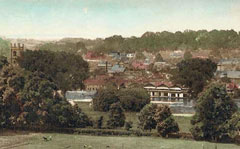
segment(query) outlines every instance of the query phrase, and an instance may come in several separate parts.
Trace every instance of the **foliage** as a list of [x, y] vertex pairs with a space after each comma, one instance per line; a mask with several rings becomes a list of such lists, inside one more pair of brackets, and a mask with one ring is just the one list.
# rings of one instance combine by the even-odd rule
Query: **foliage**
[[109, 111], [111, 104], [115, 103], [119, 101], [119, 99], [117, 95], [117, 89], [113, 87], [109, 87], [102, 89], [98, 90], [96, 97], [93, 98], [93, 107], [95, 111], [105, 111], [103, 112]]
[[[237, 107], [233, 100], [230, 98], [226, 91], [226, 89], [224, 85], [218, 84], [210, 84], [207, 89], [202, 93], [197, 101], [196, 108], [196, 112], [191, 121], [191, 123], [193, 126], [191, 130], [190, 130], [195, 139], [200, 139], [218, 141], [227, 137], [230, 137], [229, 134], [231, 130], [228, 125], [227, 122], [232, 119], [231, 118], [236, 111], [237, 111]], [[233, 127], [235, 126], [230, 126]]]
[[3, 56], [0, 55], [0, 70], [1, 70], [3, 66], [8, 65], [7, 57]]
[[201, 59], [197, 58], [195, 59], [190, 59], [184, 60], [177, 64], [177, 69], [172, 78], [171, 79], [174, 83], [183, 85], [184, 86], [189, 88], [189, 93], [193, 96], [191, 97], [196, 98], [199, 92], [200, 93], [203, 89], [204, 87], [207, 83], [214, 75], [214, 73], [217, 67], [216, 63], [213, 62], [209, 59]]
[[97, 124], [96, 128], [101, 129], [102, 128], [103, 120], [104, 117], [102, 116], [100, 116], [96, 123]]
[[127, 111], [134, 111], [139, 112], [145, 105], [150, 103], [150, 99], [149, 95], [146, 90], [145, 90], [142, 88], [124, 88], [119, 90], [117, 95], [119, 98], [123, 108]]
[[113, 128], [119, 127], [123, 127], [125, 122], [125, 117], [123, 109], [121, 106], [120, 102], [116, 102], [118, 103], [113, 103], [110, 107], [109, 114], [110, 112], [109, 116], [109, 120], [107, 122], [108, 127]]
[[1, 37], [0, 40], [0, 56], [4, 56], [9, 58], [11, 53], [10, 50], [10, 42], [2, 39]]
[[70, 90], [83, 89], [84, 87], [83, 81], [87, 78], [89, 73], [88, 64], [87, 62], [83, 60], [81, 56], [69, 53], [63, 52], [42, 51], [42, 50], [37, 51], [33, 51], [27, 50], [22, 53], [22, 57], [18, 58], [18, 62], [21, 67], [29, 71], [33, 72], [37, 71], [42, 72], [48, 76], [51, 77], [55, 84], [64, 92], [68, 90]]
[[115, 52], [127, 52], [125, 53], [132, 52], [141, 52], [145, 51], [149, 52], [156, 53], [163, 50], [189, 50], [191, 51], [199, 49], [203, 49], [210, 50], [214, 51], [220, 49], [235, 49], [239, 47], [240, 43], [240, 34], [233, 30], [211, 30], [213, 31], [201, 30], [196, 31], [190, 30], [186, 30], [182, 32], [178, 31], [174, 33], [165, 31], [159, 32], [153, 33], [155, 32], [148, 32], [144, 33], [141, 37], [136, 37], [124, 38], [121, 36], [115, 35], [107, 38], [103, 40], [103, 42], [95, 46], [94, 45], [94, 49], [99, 49], [96, 51], [100, 51], [104, 53]]
[[155, 112], [154, 116], [154, 120], [155, 120], [157, 125], [156, 126], [157, 130], [160, 135], [164, 137], [168, 135], [170, 133], [174, 133], [179, 131], [179, 127], [177, 123], [175, 121], [173, 117], [169, 107], [166, 105], [161, 104], [161, 105], [158, 106]]
[[2, 127], [38, 127], [42, 128], [47, 127], [84, 127], [92, 125], [87, 115], [82, 112], [77, 106], [73, 107], [62, 97], [57, 93], [57, 87], [53, 81], [48, 77], [44, 74], [40, 72], [29, 72], [17, 67], [4, 67], [1, 72], [0, 89], [0, 119], [0, 123]]
[[129, 131], [132, 127], [133, 123], [132, 121], [129, 121], [125, 122], [125, 126], [124, 124], [125, 130]]
[[156, 128], [156, 124], [157, 125], [155, 120], [154, 118], [155, 112], [157, 108], [157, 105], [155, 104], [149, 104], [145, 106], [144, 107], [140, 112], [138, 116], [139, 123], [139, 127], [143, 130], [148, 130], [152, 131], [151, 130]]

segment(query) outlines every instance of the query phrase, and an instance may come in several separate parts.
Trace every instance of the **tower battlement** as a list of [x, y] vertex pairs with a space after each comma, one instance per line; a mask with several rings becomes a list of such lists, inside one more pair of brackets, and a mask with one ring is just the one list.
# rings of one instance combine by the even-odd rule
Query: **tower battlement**
[[24, 44], [18, 43], [11, 43], [11, 64], [15, 64], [16, 62], [17, 57], [20, 57], [21, 56], [21, 52], [24, 51]]

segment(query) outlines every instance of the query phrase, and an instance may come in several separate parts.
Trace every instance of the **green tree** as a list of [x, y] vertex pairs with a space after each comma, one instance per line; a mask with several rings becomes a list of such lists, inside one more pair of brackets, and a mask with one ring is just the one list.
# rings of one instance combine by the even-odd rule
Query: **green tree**
[[10, 42], [2, 39], [1, 37], [0, 40], [0, 56], [4, 56], [9, 58], [11, 53], [10, 50]]
[[109, 111], [111, 104], [118, 102], [119, 102], [119, 99], [116, 92], [117, 92], [117, 89], [113, 87], [106, 87], [108, 88], [101, 89], [98, 91], [96, 97], [93, 98], [93, 106], [94, 110], [99, 111], [105, 111], [103, 112]]
[[8, 65], [7, 57], [3, 56], [0, 56], [0, 70], [1, 70], [3, 66]]
[[68, 90], [70, 90], [83, 89], [84, 87], [83, 80], [84, 80], [88, 77], [89, 73], [89, 69], [88, 64], [87, 62], [83, 60], [81, 56], [69, 53], [63, 52], [41, 51], [42, 50], [37, 51], [33, 51], [27, 50], [22, 53], [22, 58], [21, 56], [18, 60], [20, 67], [32, 72], [39, 71], [37, 72], [42, 72], [51, 78], [58, 87], [60, 89], [64, 92]]
[[190, 131], [195, 139], [200, 139], [216, 141], [220, 141], [225, 139], [230, 136], [229, 135], [232, 130], [235, 126], [229, 126], [229, 121], [231, 121], [233, 115], [237, 110], [237, 106], [227, 93], [226, 90], [225, 86], [220, 84], [212, 84], [207, 87], [207, 88], [200, 96], [195, 107], [196, 108], [196, 112], [191, 121], [192, 127]]
[[139, 112], [145, 105], [150, 103], [150, 97], [146, 90], [145, 90], [142, 88], [123, 88], [118, 91], [117, 95], [119, 98], [123, 108], [127, 111], [134, 111]]
[[179, 131], [179, 127], [177, 123], [175, 121], [172, 115], [170, 108], [166, 105], [161, 104], [160, 106], [159, 104], [156, 110], [154, 115], [154, 119], [156, 122], [156, 127], [159, 134], [164, 137], [168, 135], [170, 133], [175, 133]]
[[152, 131], [150, 130], [155, 129], [157, 124], [154, 118], [155, 113], [157, 108], [157, 105], [155, 104], [149, 104], [145, 106], [144, 107], [140, 112], [138, 116], [139, 124], [138, 124], [141, 129], [144, 130], [148, 130]]
[[208, 81], [210, 81], [212, 77], [213, 77], [217, 67], [216, 63], [213, 62], [209, 59], [203, 59], [195, 58], [197, 59], [192, 59], [184, 60], [177, 64], [177, 70], [173, 73], [173, 77], [170, 79], [176, 84], [180, 84], [184, 86], [189, 88], [189, 92], [192, 97], [192, 98], [196, 98], [199, 92], [200, 93], [203, 89], [205, 85], [206, 85]]
[[0, 107], [1, 105], [0, 113], [1, 111], [0, 123], [2, 127], [38, 127], [42, 128], [53, 127], [84, 127], [92, 125], [90, 119], [77, 106], [73, 107], [67, 102], [65, 98], [61, 97], [58, 93], [56, 84], [48, 77], [44, 74], [40, 72], [29, 72], [17, 67], [4, 67], [1, 72], [0, 77], [0, 84], [3, 88], [0, 88]]
[[121, 103], [119, 102], [115, 103], [113, 103], [110, 107], [109, 114], [110, 112], [109, 116], [109, 120], [107, 122], [108, 127], [113, 128], [119, 127], [123, 127], [125, 123], [125, 116], [123, 108], [121, 107]]

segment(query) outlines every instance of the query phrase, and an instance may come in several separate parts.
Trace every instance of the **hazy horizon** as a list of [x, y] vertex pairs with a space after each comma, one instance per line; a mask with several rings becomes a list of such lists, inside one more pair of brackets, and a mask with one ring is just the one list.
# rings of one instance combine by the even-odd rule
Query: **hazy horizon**
[[123, 37], [140, 36], [147, 31], [154, 32], [169, 31], [171, 32], [188, 30], [201, 30], [205, 29], [209, 31], [214, 29], [221, 30], [228, 30], [232, 29], [239, 32], [240, 30], [240, 0], [231, 0], [227, 1], [223, 0], [213, 0], [209, 2], [208, 0], [160, 0], [124, 0], [120, 1], [114, 0], [33, 0], [0, 0], [0, 21], [1, 19], [0, 28], [1, 28], [0, 35], [9, 38], [19, 38], [45, 40], [56, 40], [64, 38], [84, 38], [88, 39], [103, 38], [115, 35], [122, 35]]

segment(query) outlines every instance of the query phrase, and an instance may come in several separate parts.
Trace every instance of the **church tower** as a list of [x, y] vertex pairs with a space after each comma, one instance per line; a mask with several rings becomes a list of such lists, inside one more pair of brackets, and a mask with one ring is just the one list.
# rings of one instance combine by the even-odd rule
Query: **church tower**
[[16, 60], [20, 55], [21, 57], [21, 52], [25, 51], [24, 50], [24, 44], [20, 44], [19, 42], [16, 46], [16, 43], [12, 44], [11, 42], [11, 64], [16, 64]]

